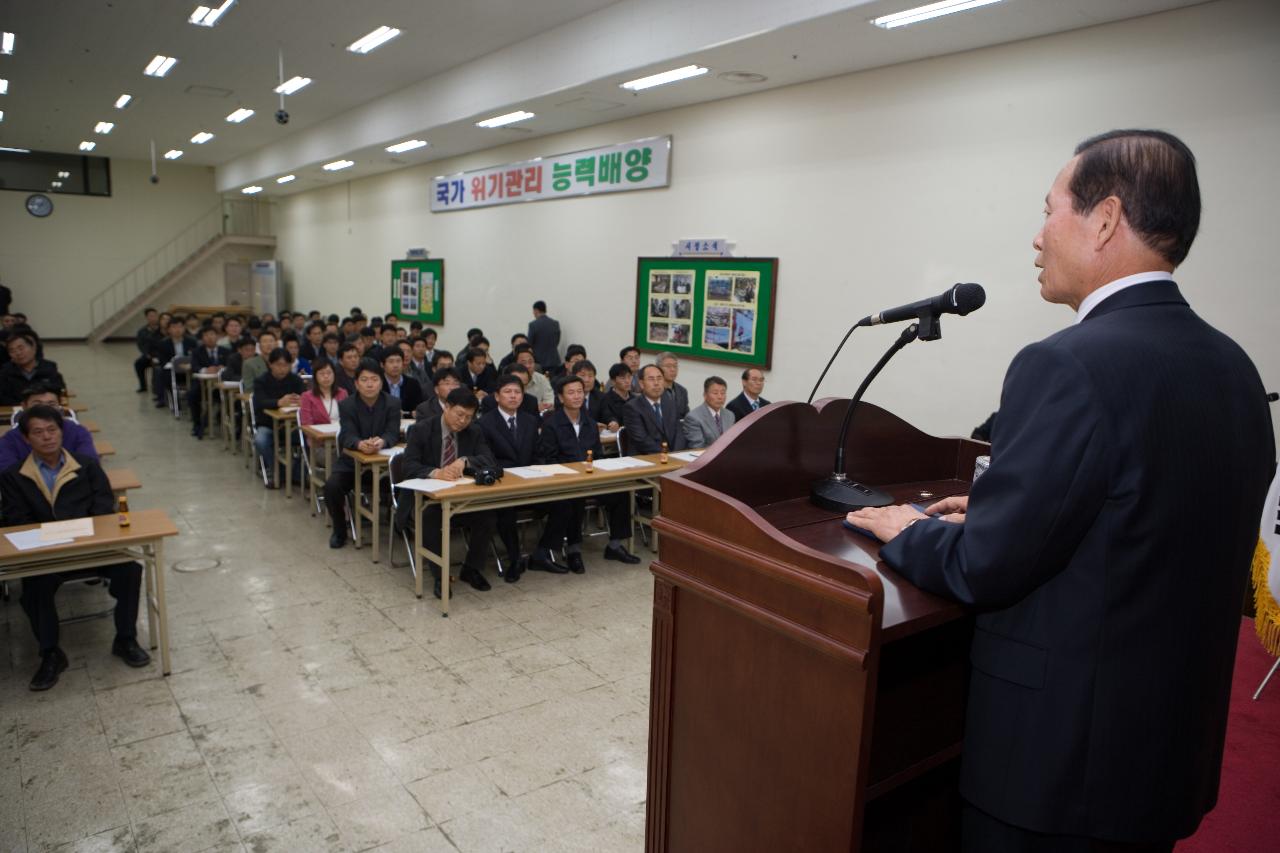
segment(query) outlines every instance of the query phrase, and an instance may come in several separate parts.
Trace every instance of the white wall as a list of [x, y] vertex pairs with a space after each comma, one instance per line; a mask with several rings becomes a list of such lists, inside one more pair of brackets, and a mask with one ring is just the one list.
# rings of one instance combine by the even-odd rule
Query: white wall
[[[14, 293], [14, 308], [27, 314], [34, 328], [47, 338], [80, 337], [89, 333], [89, 300], [197, 220], [221, 199], [214, 189], [212, 167], [163, 164], [158, 185], [149, 183], [150, 167], [147, 161], [111, 160], [112, 196], [106, 197], [52, 195], [55, 211], [46, 219], [35, 219], [25, 211], [26, 192], [0, 192], [0, 278]], [[222, 300], [222, 285], [219, 277], [216, 303]]]
[[[445, 347], [455, 346], [468, 326], [482, 326], [500, 352], [510, 332], [524, 328], [532, 299], [544, 298], [564, 329], [564, 342], [582, 342], [598, 365], [607, 366], [632, 333], [636, 256], [668, 254], [672, 239], [722, 235], [738, 241], [738, 255], [780, 257], [773, 368], [765, 392], [772, 399], [804, 399], [835, 342], [855, 319], [876, 309], [935, 294], [956, 281], [980, 281], [988, 291], [988, 306], [968, 318], [946, 318], [943, 341], [908, 347], [867, 395], [933, 434], [966, 434], [996, 406], [1003, 372], [1018, 348], [1071, 322], [1070, 310], [1040, 301], [1030, 243], [1040, 224], [1043, 194], [1079, 139], [1116, 127], [1160, 127], [1180, 135], [1198, 155], [1205, 208], [1201, 234], [1178, 278], [1195, 308], [1249, 350], [1269, 388], [1280, 388], [1280, 300], [1269, 272], [1275, 229], [1271, 208], [1280, 191], [1280, 9], [1272, 2], [1228, 0], [1141, 19], [801, 85], [591, 128], [299, 194], [280, 203], [279, 252], [300, 307], [342, 312], [354, 302], [371, 312], [389, 309], [389, 261], [415, 245], [447, 259]], [[668, 132], [674, 136], [672, 183], [669, 189], [432, 215], [429, 211], [430, 176]], [[893, 337], [891, 329], [857, 331], [823, 389], [847, 395]], [[733, 367], [685, 360], [681, 377], [697, 398], [703, 377], [716, 372], [732, 379]]]

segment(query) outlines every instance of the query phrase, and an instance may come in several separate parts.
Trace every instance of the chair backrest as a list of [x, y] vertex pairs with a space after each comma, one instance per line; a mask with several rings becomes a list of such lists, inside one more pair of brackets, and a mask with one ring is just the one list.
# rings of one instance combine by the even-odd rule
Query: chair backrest
[[[78, 418], [73, 409], [62, 407], [60, 410], [64, 420], [70, 420], [71, 422], [79, 424]], [[10, 426], [16, 428], [23, 410], [22, 407], [15, 407], [12, 412], [10, 418]]]
[[257, 428], [256, 417], [255, 394], [250, 395], [248, 410], [249, 408], [250, 424], [252, 429], [256, 431]]
[[301, 417], [301, 405], [295, 413], [295, 418], [297, 426], [297, 433], [303, 453], [306, 454], [308, 447], [308, 442], [307, 435], [303, 429], [303, 425]]
[[390, 490], [393, 508], [398, 508], [399, 503], [396, 486], [397, 483], [404, 479], [403, 474], [403, 452], [398, 452], [390, 457], [388, 465], [388, 474], [390, 486]]
[[620, 456], [630, 456], [629, 438], [627, 436], [625, 427], [620, 426], [617, 432], [617, 443], [618, 451]]

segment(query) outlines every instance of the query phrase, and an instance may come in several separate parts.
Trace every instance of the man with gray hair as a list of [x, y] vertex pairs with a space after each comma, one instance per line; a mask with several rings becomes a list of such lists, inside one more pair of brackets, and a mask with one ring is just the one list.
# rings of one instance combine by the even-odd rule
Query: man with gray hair
[[677, 419], [682, 420], [690, 411], [688, 390], [676, 381], [679, 374], [679, 359], [673, 352], [662, 352], [656, 356], [655, 363], [662, 372], [665, 386], [665, 393], [674, 402]]

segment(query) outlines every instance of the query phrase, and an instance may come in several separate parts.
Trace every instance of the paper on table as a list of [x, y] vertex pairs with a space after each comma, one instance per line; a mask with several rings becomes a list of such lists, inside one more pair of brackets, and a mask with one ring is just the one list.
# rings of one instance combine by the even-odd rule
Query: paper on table
[[319, 424], [311, 425], [310, 428], [315, 431], [324, 434], [336, 434], [339, 432], [340, 424], [332, 423], [325, 424]]
[[19, 551], [26, 551], [54, 545], [70, 543], [74, 539], [68, 538], [49, 541], [41, 539], [41, 530], [37, 528], [31, 530], [5, 534], [5, 538]]
[[378, 454], [387, 457], [391, 457], [403, 452], [404, 452], [404, 447], [396, 447], [379, 449]]
[[279, 408], [279, 411], [286, 413], [293, 413], [299, 410], [299, 406], [284, 406]]
[[622, 470], [630, 468], [647, 467], [654, 465], [654, 463], [632, 457], [617, 457], [615, 458], [607, 458], [594, 460], [594, 468], [601, 470]]
[[670, 458], [688, 462], [693, 462], [702, 454], [703, 450], [699, 449], [697, 450], [685, 451], [673, 453], [669, 455]]
[[573, 474], [580, 473], [564, 465], [553, 463], [549, 464], [541, 464], [530, 466], [544, 473], [553, 475], [562, 474]]
[[553, 477], [552, 473], [539, 470], [537, 466], [518, 466], [514, 467], [509, 467], [504, 469], [504, 474], [511, 474], [518, 477], [527, 479], [548, 478]]
[[46, 543], [59, 542], [81, 537], [94, 535], [94, 524], [92, 518], [86, 517], [63, 521], [44, 523], [39, 528], [41, 540]]
[[619, 432], [606, 429], [600, 432], [600, 436], [602, 440], [609, 440], [616, 439]]
[[476, 482], [471, 478], [461, 478], [455, 481], [449, 481], [431, 478], [415, 478], [396, 483], [397, 487], [416, 491], [433, 492], [439, 491], [461, 485], [468, 485]]

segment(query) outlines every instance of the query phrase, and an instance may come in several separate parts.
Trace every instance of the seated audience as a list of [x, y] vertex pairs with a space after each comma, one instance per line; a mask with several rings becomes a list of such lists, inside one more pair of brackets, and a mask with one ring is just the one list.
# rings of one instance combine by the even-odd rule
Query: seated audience
[[305, 326], [305, 339], [300, 348], [300, 355], [313, 365], [316, 361], [324, 356], [323, 342], [325, 334], [324, 329], [324, 324], [318, 321], [313, 321]]
[[[596, 424], [582, 407], [585, 392], [581, 379], [575, 375], [557, 378], [554, 386], [561, 407], [544, 418], [535, 453], [536, 461], [541, 464], [585, 461], [588, 450], [598, 459], [603, 450]], [[528, 569], [534, 571], [585, 573], [581, 550], [585, 498], [552, 503], [546, 526], [537, 548], [528, 560]], [[630, 500], [625, 492], [596, 496], [595, 501], [605, 508], [609, 517], [610, 539], [604, 553], [604, 558], [630, 564], [640, 563], [640, 559], [626, 549], [624, 541], [631, 537]], [[567, 566], [556, 562], [553, 555], [567, 542]]]
[[327, 359], [337, 367], [339, 363], [339, 351], [342, 342], [340, 336], [335, 331], [326, 331], [322, 339], [322, 351], [321, 356]]
[[611, 367], [609, 373], [610, 387], [602, 396], [599, 407], [600, 421], [610, 430], [615, 432], [622, 426], [624, 408], [632, 395], [633, 379], [631, 369], [627, 363], [619, 362]]
[[[113, 513], [117, 505], [105, 473], [94, 459], [73, 454], [63, 447], [63, 418], [56, 408], [41, 405], [25, 410], [17, 426], [32, 448], [24, 462], [0, 473], [0, 496], [6, 525], [34, 524]], [[117, 602], [114, 610], [115, 636], [110, 651], [132, 667], [143, 667], [151, 661], [148, 653], [136, 642], [136, 626], [142, 574], [141, 564], [132, 561], [88, 570], [32, 576], [22, 579], [21, 602], [39, 646], [41, 662], [28, 687], [35, 692], [53, 688], [69, 661], [59, 646], [59, 618], [56, 606], [56, 593], [65, 579], [95, 575], [108, 581], [108, 591]]]
[[21, 403], [25, 389], [36, 382], [58, 389], [59, 393], [65, 393], [66, 385], [54, 362], [39, 358], [37, 354], [38, 338], [32, 331], [14, 331], [6, 343], [9, 361], [0, 368], [0, 405], [15, 406]]
[[256, 343], [251, 336], [245, 335], [234, 342], [234, 350], [227, 358], [227, 362], [222, 377], [224, 381], [235, 382], [241, 381], [244, 364], [256, 356]]
[[156, 347], [156, 361], [159, 368], [153, 375], [156, 400], [155, 404], [157, 408], [164, 408], [170, 405], [168, 398], [173, 380], [173, 371], [170, 366], [176, 362], [180, 365], [189, 362], [198, 346], [197, 340], [187, 333], [185, 319], [176, 315], [170, 318], [166, 331], [166, 338]]
[[641, 393], [631, 397], [624, 410], [624, 423], [629, 454], [650, 454], [660, 452], [665, 441], [668, 451], [684, 450], [686, 444], [685, 435], [681, 428], [672, 396], [668, 392], [663, 371], [655, 365], [645, 365], [641, 370]]
[[689, 397], [687, 389], [676, 381], [679, 371], [679, 361], [677, 356], [670, 352], [664, 352], [657, 355], [655, 363], [663, 373], [666, 393], [675, 402], [677, 418], [682, 420], [687, 414], [689, 410]]
[[[15, 411], [15, 415], [38, 406], [49, 406], [63, 413], [63, 430], [62, 445], [65, 450], [77, 456], [97, 460], [98, 456], [91, 433], [74, 419], [74, 415], [61, 409], [58, 390], [38, 382], [25, 390], [21, 404], [22, 408]], [[12, 428], [0, 438], [0, 472], [23, 462], [31, 454], [31, 447], [20, 429]]]
[[420, 387], [425, 389], [431, 385], [432, 369], [426, 340], [420, 335], [411, 339], [411, 354], [405, 366], [405, 372], [419, 383]]
[[417, 380], [403, 374], [403, 355], [400, 349], [394, 345], [384, 349], [381, 359], [383, 375], [383, 391], [400, 402], [401, 411], [413, 411], [423, 402], [423, 391]]
[[437, 350], [437, 342], [438, 336], [437, 331], [429, 327], [423, 329], [421, 333], [422, 338], [426, 344], [426, 356], [428, 360], [432, 365], [434, 371], [434, 362]]
[[[537, 399], [525, 390], [529, 379], [528, 371], [522, 366], [517, 363], [512, 363], [504, 372], [503, 377], [499, 378], [498, 386], [501, 387], [502, 379], [508, 376], [515, 376], [521, 383], [523, 397], [519, 405], [519, 409], [537, 417], [540, 413]], [[498, 406], [494, 394], [489, 394], [480, 403], [480, 415], [482, 416]]]
[[328, 359], [322, 358], [316, 362], [313, 375], [308, 388], [301, 398], [300, 409], [300, 421], [305, 426], [339, 423], [339, 404], [347, 398], [347, 392], [336, 384], [336, 368]]
[[434, 352], [432, 363], [433, 372], [442, 368], [454, 368], [455, 366], [453, 354], [446, 350], [437, 349]]
[[760, 408], [767, 406], [770, 402], [761, 396], [763, 390], [765, 379], [763, 371], [758, 368], [752, 367], [744, 370], [741, 376], [742, 384], [742, 392], [727, 404], [727, 408], [734, 414], [736, 420], [741, 420]]
[[381, 326], [378, 335], [378, 341], [371, 354], [374, 359], [380, 362], [383, 355], [388, 352], [394, 351], [398, 351], [397, 340], [397, 327], [393, 324], [385, 324]]
[[707, 448], [725, 433], [735, 422], [735, 415], [725, 407], [727, 392], [727, 383], [719, 376], [713, 376], [704, 381], [703, 403], [691, 410], [682, 423], [688, 448]]
[[509, 365], [515, 363], [516, 359], [516, 354], [515, 350], [518, 345], [528, 343], [528, 339], [526, 335], [522, 333], [515, 333], [511, 338], [511, 351], [500, 360], [497, 366], [499, 372], [503, 371]]
[[268, 372], [267, 357], [277, 346], [277, 336], [272, 332], [263, 329], [258, 338], [257, 345], [257, 355], [243, 362], [240, 379], [244, 391], [251, 392], [258, 377]]
[[553, 379], [559, 376], [568, 376], [573, 375], [573, 366], [576, 362], [586, 359], [587, 355], [585, 347], [580, 344], [570, 344], [566, 350], [563, 362], [559, 367], [547, 371], [549, 376]]
[[633, 345], [629, 345], [622, 348], [619, 353], [619, 361], [628, 366], [631, 377], [632, 384], [631, 391], [639, 393], [639, 372], [641, 364], [641, 353], [639, 349]]
[[146, 377], [146, 371], [153, 367], [151, 356], [153, 348], [164, 337], [160, 326], [158, 313], [155, 308], [149, 307], [144, 310], [145, 324], [136, 331], [135, 344], [140, 355], [134, 362], [135, 373], [138, 380], [137, 393], [143, 393], [147, 392]]
[[[532, 413], [526, 410], [524, 401], [533, 400], [524, 390], [524, 384], [520, 377], [513, 372], [507, 374], [499, 381], [496, 391], [487, 398], [495, 403], [479, 420], [479, 425], [498, 465], [505, 469], [533, 464], [536, 445], [540, 424], [535, 401]], [[506, 549], [509, 561], [504, 580], [510, 583], [516, 582], [524, 569], [524, 563], [520, 550], [516, 524], [518, 508], [510, 507], [495, 511], [497, 529]]]
[[[448, 394], [441, 417], [431, 419], [409, 431], [403, 461], [403, 475], [406, 479], [421, 478], [456, 480], [481, 468], [495, 469], [497, 474], [501, 474], [483, 433], [473, 422], [479, 402], [470, 390], [460, 387]], [[491, 587], [484, 576], [483, 571], [493, 532], [493, 516], [489, 511], [458, 515], [459, 523], [469, 530], [470, 541], [459, 578], [478, 591], [488, 591]], [[438, 554], [442, 547], [442, 513], [438, 504], [429, 501], [416, 523], [420, 524], [423, 544]], [[397, 523], [403, 527], [412, 515], [413, 500], [401, 502]], [[432, 562], [431, 569], [434, 579], [433, 593], [440, 598], [440, 568]]]
[[474, 392], [479, 399], [492, 392], [496, 386], [497, 375], [494, 367], [487, 363], [487, 354], [482, 348], [474, 348], [467, 351], [465, 355], [465, 368], [462, 376], [463, 384]]
[[352, 343], [345, 343], [339, 348], [338, 367], [335, 373], [335, 380], [338, 386], [346, 391], [348, 397], [354, 396], [356, 392], [356, 380], [361, 359], [360, 352], [358, 346]]
[[[200, 344], [192, 355], [192, 374], [219, 374], [226, 365], [230, 355], [229, 351], [217, 346], [218, 330], [211, 324], [202, 328], [201, 333]], [[202, 416], [203, 396], [201, 380], [194, 380], [189, 383], [188, 392], [188, 404], [191, 412], [193, 424], [192, 435], [199, 439], [203, 439], [204, 425]]]
[[272, 482], [269, 488], [276, 488], [283, 484], [275, 482], [276, 472], [274, 465], [274, 433], [275, 425], [265, 410], [301, 406], [301, 396], [305, 389], [301, 378], [291, 370], [291, 358], [286, 349], [278, 347], [267, 355], [268, 371], [254, 379], [252, 400], [256, 421], [254, 442], [260, 457], [264, 460]]
[[222, 333], [216, 342], [217, 346], [230, 350], [234, 349], [236, 343], [243, 334], [243, 322], [239, 315], [234, 315], [227, 318], [223, 327]]
[[332, 521], [331, 548], [342, 548], [346, 543], [345, 495], [355, 489], [354, 461], [342, 451], [353, 450], [368, 454], [396, 446], [400, 437], [400, 405], [382, 391], [382, 377], [377, 364], [371, 359], [361, 359], [357, 370], [356, 393], [341, 402], [338, 407], [340, 428], [337, 440], [338, 452], [324, 486], [324, 498]]
[[296, 334], [292, 330], [284, 333], [282, 340], [282, 345], [289, 353], [292, 360], [292, 372], [302, 375], [310, 375], [312, 371], [311, 361], [301, 355], [301, 344]]
[[525, 368], [530, 378], [527, 388], [528, 392], [537, 398], [540, 410], [545, 411], [553, 408], [555, 397], [549, 379], [538, 369], [535, 363], [532, 348], [526, 344], [522, 344], [515, 347], [516, 363]]
[[433, 376], [433, 382], [434, 396], [422, 403], [413, 410], [415, 423], [439, 417], [442, 413], [449, 394], [461, 385], [461, 381], [454, 369], [447, 367], [443, 367], [436, 370]]

